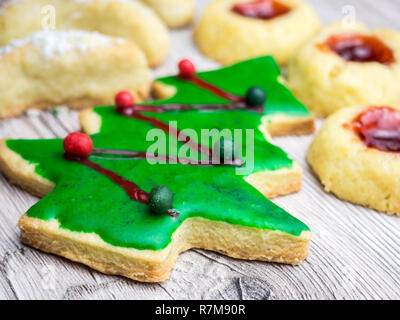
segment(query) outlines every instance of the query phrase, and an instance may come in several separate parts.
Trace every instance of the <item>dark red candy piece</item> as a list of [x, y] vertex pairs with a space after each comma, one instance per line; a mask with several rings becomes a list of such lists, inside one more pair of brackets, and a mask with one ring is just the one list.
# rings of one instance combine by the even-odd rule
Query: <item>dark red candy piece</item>
[[132, 94], [130, 92], [126, 91], [120, 91], [115, 97], [115, 103], [117, 108], [123, 108], [121, 109], [133, 107], [132, 106], [134, 105], [134, 98]]
[[191, 61], [187, 59], [184, 59], [180, 61], [178, 65], [179, 69], [179, 76], [184, 79], [189, 79], [196, 75], [196, 69], [194, 65]]
[[78, 132], [75, 132], [71, 133], [64, 139], [63, 144], [64, 149], [66, 154], [80, 157], [85, 158], [89, 157], [93, 149], [93, 144], [92, 140], [88, 135]]
[[396, 152], [400, 152], [400, 111], [394, 109], [389, 107], [372, 107], [361, 114], [354, 120], [353, 125], [354, 130], [356, 133], [364, 142], [368, 147], [375, 148], [382, 151]]
[[395, 61], [395, 58], [392, 49], [375, 36], [362, 35], [356, 34], [343, 34], [341, 35], [335, 35], [331, 36], [326, 40], [325, 45], [331, 50], [335, 52], [340, 56], [347, 61], [360, 62], [377, 62], [382, 64], [389, 65]]
[[289, 7], [277, 1], [273, 0], [259, 0], [261, 1], [246, 2], [242, 3], [238, 3], [233, 6], [232, 9], [235, 13], [242, 15], [246, 17], [253, 18], [263, 19], [265, 20], [274, 18], [287, 13], [291, 10]]

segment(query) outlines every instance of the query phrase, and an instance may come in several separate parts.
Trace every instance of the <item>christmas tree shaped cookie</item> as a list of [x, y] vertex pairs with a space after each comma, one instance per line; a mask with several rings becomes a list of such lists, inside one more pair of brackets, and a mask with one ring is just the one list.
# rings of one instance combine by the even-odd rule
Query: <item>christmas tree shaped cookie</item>
[[10, 181], [43, 198], [22, 217], [19, 223], [22, 241], [28, 245], [78, 261], [104, 273], [117, 274], [141, 281], [161, 281], [167, 279], [179, 253], [194, 247], [212, 250], [237, 258], [297, 264], [306, 258], [311, 234], [307, 226], [274, 204], [267, 198], [296, 191], [301, 187], [301, 169], [286, 153], [268, 141], [269, 135], [306, 133], [313, 131], [313, 119], [308, 112], [279, 81], [279, 69], [272, 58], [264, 57], [240, 63], [224, 69], [196, 74], [193, 65], [187, 60], [180, 62], [180, 75], [159, 79], [154, 84], [154, 94], [162, 99], [151, 103], [136, 105], [128, 92], [121, 92], [116, 97], [116, 106], [100, 107], [84, 111], [79, 118], [85, 133], [72, 133], [66, 139], [40, 140], [4, 140], [0, 142], [0, 167]]

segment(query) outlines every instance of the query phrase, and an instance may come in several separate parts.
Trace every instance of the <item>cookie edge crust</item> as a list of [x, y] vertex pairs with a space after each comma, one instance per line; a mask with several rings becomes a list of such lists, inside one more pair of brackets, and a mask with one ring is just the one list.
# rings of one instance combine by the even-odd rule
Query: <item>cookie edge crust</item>
[[[106, 274], [121, 275], [131, 279], [143, 282], [160, 282], [168, 279], [180, 253], [193, 248], [197, 248], [215, 251], [234, 258], [240, 259], [266, 261], [296, 265], [300, 264], [308, 255], [308, 243], [311, 237], [311, 231], [303, 231], [299, 237], [278, 231], [267, 230], [231, 225], [227, 223], [208, 220], [201, 218], [189, 218], [179, 227], [172, 237], [172, 242], [165, 249], [157, 251], [132, 249], [113, 246], [104, 242], [98, 235], [75, 232], [59, 228], [57, 220], [45, 221], [23, 215], [18, 224], [21, 231], [21, 242], [43, 251], [59, 255], [73, 261], [82, 263], [96, 270]], [[204, 232], [203, 238], [197, 235]]]
[[51, 192], [55, 186], [55, 184], [39, 175], [35, 171], [35, 165], [30, 163], [8, 147], [6, 141], [9, 139], [0, 139], [0, 170], [8, 179], [12, 184], [20, 186], [23, 189], [35, 196], [43, 197]]

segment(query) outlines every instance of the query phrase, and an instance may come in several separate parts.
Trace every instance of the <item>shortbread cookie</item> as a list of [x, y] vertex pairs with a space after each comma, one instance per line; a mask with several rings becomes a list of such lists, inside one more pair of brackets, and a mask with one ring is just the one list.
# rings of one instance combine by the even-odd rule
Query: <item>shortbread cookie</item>
[[78, 29], [101, 32], [107, 35], [129, 39], [137, 44], [146, 54], [149, 63], [152, 67], [162, 62], [168, 53], [170, 45], [170, 40], [167, 28], [154, 11], [138, 1], [104, 0], [20, 0], [14, 1], [3, 1], [0, 5], [0, 45], [9, 44], [13, 39], [24, 37], [37, 30], [54, 28], [63, 30]]
[[194, 0], [140, 0], [150, 6], [156, 11], [163, 20], [169, 27], [174, 28], [181, 27], [186, 25], [192, 21], [194, 14]]
[[363, 205], [391, 215], [400, 215], [400, 108], [375, 106], [373, 107], [356, 107], [346, 108], [336, 112], [328, 118], [310, 146], [307, 157], [309, 163], [325, 187], [326, 192], [332, 192], [340, 198], [354, 203]]
[[209, 5], [195, 31], [194, 37], [198, 46], [205, 55], [226, 65], [247, 59], [265, 55], [272, 55], [279, 64], [286, 64], [289, 59], [303, 43], [316, 33], [320, 25], [319, 19], [311, 6], [301, 0], [215, 0]]
[[[170, 98], [141, 105], [133, 105], [133, 98], [126, 92], [119, 93], [116, 98], [117, 106], [101, 107], [84, 111], [80, 117], [82, 127], [92, 138], [81, 133], [72, 133], [64, 140], [3, 140], [0, 145], [0, 168], [9, 179], [34, 194], [45, 197], [30, 209], [20, 220], [21, 238], [23, 242], [36, 248], [63, 256], [105, 273], [122, 275], [140, 281], [153, 282], [167, 279], [179, 253], [194, 247], [216, 251], [236, 258], [298, 264], [306, 258], [311, 232], [305, 225], [265, 198], [297, 191], [301, 185], [301, 168], [283, 151], [266, 140], [266, 127], [260, 126], [263, 118], [278, 114], [303, 123], [310, 114], [278, 81], [279, 69], [271, 58], [267, 57], [244, 62], [225, 69], [195, 74], [193, 65], [187, 61], [181, 65], [181, 75], [158, 79], [155, 91], [165, 95], [168, 90]], [[215, 145], [207, 133], [203, 139], [204, 129], [214, 130], [224, 135]], [[234, 140], [228, 140], [226, 129], [234, 136]], [[154, 149], [154, 144], [166, 138], [164, 142]], [[292, 133], [304, 131], [299, 130], [293, 125]], [[265, 103], [265, 91], [270, 95]]]
[[400, 79], [400, 32], [388, 30], [368, 31], [363, 25], [355, 24], [351, 29], [340, 23], [325, 28], [320, 34], [302, 48], [293, 58], [288, 66], [288, 84], [295, 95], [317, 116], [325, 117], [341, 108], [357, 105], [377, 104], [400, 105], [400, 93], [398, 86]]
[[43, 109], [59, 105], [66, 104], [72, 108], [85, 108], [101, 104], [111, 104], [116, 93], [122, 89], [128, 90], [141, 100], [148, 96], [150, 83], [149, 78], [149, 70], [144, 53], [133, 43], [120, 38], [113, 38], [94, 32], [72, 31], [39, 31], [28, 37], [12, 41], [10, 45], [0, 48], [0, 119], [18, 115], [30, 108]]

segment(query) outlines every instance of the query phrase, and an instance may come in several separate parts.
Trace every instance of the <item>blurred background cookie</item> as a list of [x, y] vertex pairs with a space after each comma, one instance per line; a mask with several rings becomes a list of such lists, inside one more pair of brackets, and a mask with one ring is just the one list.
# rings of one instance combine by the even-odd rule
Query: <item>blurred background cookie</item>
[[325, 28], [312, 40], [308, 43], [294, 56], [288, 66], [288, 84], [294, 94], [317, 116], [325, 117], [341, 108], [361, 104], [379, 104], [400, 105], [400, 33], [392, 30], [386, 30], [370, 31], [360, 24], [356, 24], [350, 29], [345, 27], [341, 22]]
[[[152, 9], [138, 1], [115, 0], [17, 0], [1, 2], [0, 11], [0, 44], [5, 45], [14, 39], [24, 37], [35, 31], [45, 28], [68, 29], [77, 29], [100, 32], [107, 35], [121, 37], [131, 40], [137, 44], [145, 53], [150, 65], [154, 66], [162, 62], [167, 56], [170, 46], [170, 39], [167, 27], [159, 17]], [[150, 1], [156, 6], [156, 1]], [[49, 9], [47, 16], [45, 9]]]
[[307, 158], [310, 165], [323, 184], [327, 192], [331, 192], [344, 200], [370, 207], [379, 211], [394, 215], [400, 215], [400, 177], [398, 173], [400, 169], [400, 108], [375, 106], [373, 107], [353, 107], [340, 110], [329, 117], [324, 123], [323, 127], [317, 135], [309, 148]]
[[94, 32], [70, 31], [40, 31], [32, 34], [28, 37], [12, 41], [10, 45], [0, 48], [0, 119], [18, 115], [30, 108], [42, 109], [58, 105], [65, 104], [73, 108], [81, 108], [112, 103], [116, 92], [127, 89], [141, 101], [148, 96], [149, 88], [149, 70], [145, 55], [134, 43], [120, 38], [113, 38]]
[[168, 27], [175, 28], [184, 26], [192, 21], [194, 14], [194, 4], [193, 0], [140, 0], [144, 3], [152, 7], [158, 14], [166, 24]]
[[258, 1], [250, 0], [216, 0], [209, 5], [195, 30], [194, 38], [198, 46], [205, 55], [226, 65], [250, 58], [266, 55], [272, 55], [279, 64], [286, 64], [289, 59], [303, 43], [315, 34], [320, 26], [320, 22], [313, 8], [302, 0], [264, 0]]

